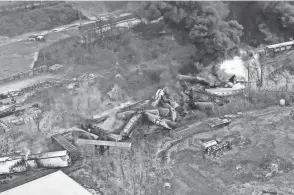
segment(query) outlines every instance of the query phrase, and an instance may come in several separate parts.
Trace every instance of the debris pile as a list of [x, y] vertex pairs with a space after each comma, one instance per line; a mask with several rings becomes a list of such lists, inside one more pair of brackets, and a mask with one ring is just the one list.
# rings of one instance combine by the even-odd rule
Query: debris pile
[[[136, 129], [142, 124], [146, 124], [147, 121], [163, 129], [171, 131], [170, 133], [175, 135], [192, 134], [201, 131], [195, 127], [195, 124], [189, 125], [182, 125], [181, 120], [187, 116], [189, 110], [212, 111], [215, 106], [221, 106], [229, 102], [225, 98], [218, 95], [207, 92], [205, 89], [215, 87], [227, 87], [234, 88], [237, 84], [240, 85], [236, 80], [236, 76], [231, 77], [228, 82], [223, 82], [217, 86], [200, 77], [182, 75], [178, 75], [178, 78], [183, 89], [183, 94], [181, 94], [182, 100], [181, 105], [171, 98], [171, 94], [168, 87], [163, 87], [157, 90], [153, 97], [149, 100], [132, 103], [129, 102], [109, 110], [93, 117], [96, 121], [96, 125], [87, 125], [81, 128], [96, 135], [99, 135], [99, 140], [108, 141], [123, 141], [131, 137]], [[103, 125], [98, 125], [111, 116], [115, 120], [125, 121], [125, 124], [119, 132], [115, 131], [117, 133], [110, 133], [103, 129]], [[229, 115], [224, 118], [217, 118], [207, 122], [207, 124], [213, 129], [230, 124], [232, 118], [237, 118], [241, 113], [234, 115]], [[121, 100], [123, 95], [126, 94], [115, 84], [111, 91], [107, 94], [113, 101]], [[94, 141], [91, 144], [101, 145], [102, 142]], [[113, 146], [116, 144], [110, 144], [109, 142], [108, 146]], [[194, 85], [190, 87], [187, 83]], [[102, 133], [105, 136], [101, 136]], [[85, 145], [86, 141], [83, 142]]]

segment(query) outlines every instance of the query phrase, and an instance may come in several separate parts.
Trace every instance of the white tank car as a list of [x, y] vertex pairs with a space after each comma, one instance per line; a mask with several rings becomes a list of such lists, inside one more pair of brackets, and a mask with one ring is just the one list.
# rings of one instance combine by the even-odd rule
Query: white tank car
[[27, 171], [28, 169], [47, 168], [58, 168], [67, 167], [71, 165], [71, 159], [68, 151], [64, 150], [65, 151], [60, 151], [50, 152], [39, 154], [27, 156], [27, 158], [24, 156], [1, 157], [0, 158], [0, 175], [6, 174], [10, 174], [15, 173]]
[[51, 152], [35, 155], [30, 156], [29, 159], [31, 158], [35, 160], [39, 168], [56, 168], [67, 167], [71, 165], [71, 159], [67, 150], [62, 150], [64, 151], [59, 151]]

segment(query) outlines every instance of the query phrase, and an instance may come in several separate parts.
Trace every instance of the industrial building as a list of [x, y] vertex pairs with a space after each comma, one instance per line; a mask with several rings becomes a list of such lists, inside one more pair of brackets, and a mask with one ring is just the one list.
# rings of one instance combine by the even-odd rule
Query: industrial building
[[61, 195], [92, 195], [92, 194], [64, 173], [62, 171], [58, 171], [45, 176], [44, 176], [40, 178], [29, 182], [11, 189], [5, 191], [0, 193], [0, 195], [16, 195], [20, 194], [25, 195], [54, 195], [52, 194]]

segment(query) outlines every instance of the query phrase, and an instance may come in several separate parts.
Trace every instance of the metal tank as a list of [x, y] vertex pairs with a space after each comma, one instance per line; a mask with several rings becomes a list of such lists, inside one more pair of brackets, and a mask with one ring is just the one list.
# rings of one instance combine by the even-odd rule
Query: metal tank
[[152, 114], [147, 112], [145, 112], [145, 114], [148, 120], [156, 125], [163, 127], [170, 130], [172, 129], [167, 123], [168, 120], [164, 119], [157, 115]]
[[133, 115], [137, 113], [137, 111], [123, 111], [125, 112], [120, 112], [116, 114], [116, 118], [120, 119], [121, 120], [126, 120], [130, 119]]
[[36, 163], [37, 163], [38, 167], [43, 168], [56, 168], [67, 167], [71, 165], [71, 159], [69, 155], [69, 152], [65, 150], [61, 151], [56, 151], [52, 152], [44, 153], [37, 155], [33, 155], [28, 158], [31, 159], [35, 159]]
[[126, 137], [130, 137], [134, 129], [138, 126], [140, 121], [142, 118], [143, 113], [141, 112], [138, 113], [132, 117], [129, 121], [125, 126], [120, 134], [121, 136]]

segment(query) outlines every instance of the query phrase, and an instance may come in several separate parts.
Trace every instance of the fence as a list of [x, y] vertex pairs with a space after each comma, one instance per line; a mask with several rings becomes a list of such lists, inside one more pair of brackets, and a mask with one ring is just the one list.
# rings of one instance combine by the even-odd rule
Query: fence
[[39, 75], [46, 72], [49, 72], [49, 68], [46, 66], [44, 65], [38, 68], [35, 68], [31, 70], [24, 72], [20, 72], [16, 74], [10, 76], [0, 80], [0, 84], [3, 84], [17, 80], [19, 80], [30, 77]]

